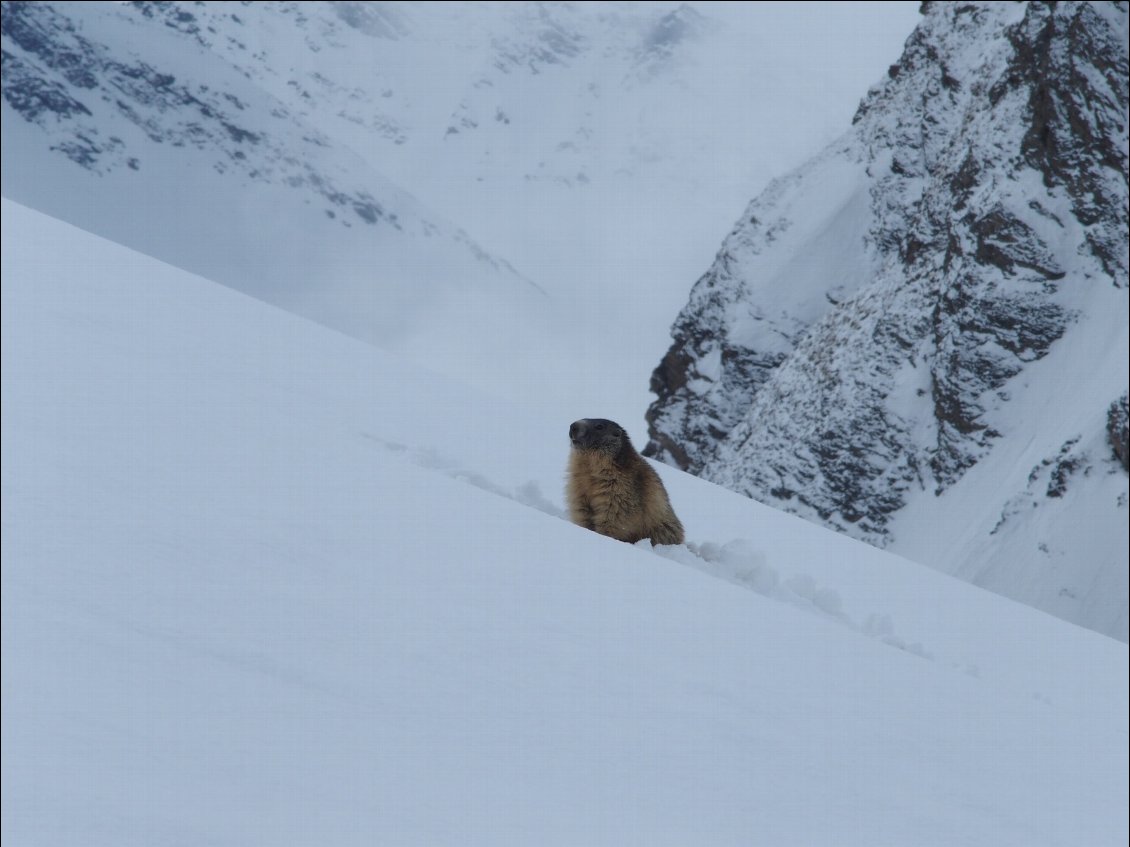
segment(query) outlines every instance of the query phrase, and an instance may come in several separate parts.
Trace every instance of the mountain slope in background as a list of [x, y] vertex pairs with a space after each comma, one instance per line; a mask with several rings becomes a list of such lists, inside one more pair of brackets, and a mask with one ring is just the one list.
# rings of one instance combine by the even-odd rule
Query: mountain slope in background
[[[478, 365], [475, 355], [451, 355], [451, 348], [493, 360], [516, 383], [524, 376], [510, 344], [531, 343], [544, 332], [550, 309], [544, 292], [373, 168], [367, 161], [257, 83], [244, 70], [184, 33], [155, 19], [152, 5], [3, 3], [3, 194], [131, 247], [359, 337], [395, 349], [412, 349], [429, 363], [471, 376]], [[229, 29], [241, 30], [240, 16], [256, 10], [221, 3], [212, 13], [229, 19]], [[493, 320], [517, 316], [509, 335], [486, 330]], [[176, 17], [184, 27], [196, 17], [183, 9]]]
[[560, 502], [568, 428], [541, 408], [506, 405], [373, 348], [7, 201], [3, 202], [2, 402], [2, 823], [4, 842], [45, 845], [302, 844], [674, 844], [823, 843], [1121, 845], [1126, 842], [1128, 667], [1126, 646], [661, 466], [660, 473], [697, 549], [624, 545], [567, 523]]
[[924, 17], [886, 80], [862, 103], [851, 131], [814, 160], [772, 185], [748, 207], [673, 325], [674, 343], [653, 375], [648, 453], [731, 488], [1120, 639], [1128, 640], [1127, 467], [1114, 445], [1126, 442], [1125, 419], [1115, 414], [1128, 383], [1127, 137], [1127, 3], [941, 4], [924, 4]]
[[[914, 4], [808, 4], [784, 14], [768, 5], [645, 3], [47, 3], [3, 5], [3, 189], [6, 195], [113, 240], [247, 292], [505, 396], [523, 398], [542, 390], [568, 420], [590, 412], [640, 426], [649, 395], [640, 379], [664, 348], [669, 319], [686, 295], [686, 280], [710, 259], [719, 232], [763, 182], [828, 141], [913, 26]], [[549, 303], [507, 265], [507, 261], [549, 295]], [[854, 50], [835, 49], [849, 32]]]

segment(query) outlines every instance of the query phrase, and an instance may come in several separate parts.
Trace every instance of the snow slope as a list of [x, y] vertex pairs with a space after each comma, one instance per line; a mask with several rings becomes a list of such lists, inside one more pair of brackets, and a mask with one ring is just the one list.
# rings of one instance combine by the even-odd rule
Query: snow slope
[[537, 407], [507, 405], [358, 342], [4, 200], [2, 208], [3, 839], [36, 844], [847, 844], [1122, 845], [1127, 841], [1127, 646], [660, 466], [692, 545], [660, 549], [616, 543], [563, 521], [559, 498], [568, 424]]

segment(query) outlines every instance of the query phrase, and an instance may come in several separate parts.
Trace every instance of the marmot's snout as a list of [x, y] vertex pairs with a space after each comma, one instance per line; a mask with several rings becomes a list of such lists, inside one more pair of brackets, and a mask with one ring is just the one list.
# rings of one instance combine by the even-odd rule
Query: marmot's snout
[[574, 447], [581, 449], [590, 449], [609, 445], [614, 440], [619, 438], [621, 431], [618, 425], [611, 421], [604, 419], [581, 419], [571, 424], [569, 432], [571, 442]]
[[582, 442], [586, 428], [584, 420], [579, 420], [571, 424], [569, 431], [569, 436], [572, 444], [576, 447], [583, 446]]

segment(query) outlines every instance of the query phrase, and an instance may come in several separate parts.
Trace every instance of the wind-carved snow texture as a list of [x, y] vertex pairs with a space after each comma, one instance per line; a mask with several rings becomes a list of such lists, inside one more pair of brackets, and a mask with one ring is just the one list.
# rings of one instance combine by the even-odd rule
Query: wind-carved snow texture
[[769, 187], [746, 210], [672, 326], [674, 342], [651, 377], [650, 440], [644, 453], [882, 547], [893, 541], [895, 516], [918, 491], [940, 495], [983, 459], [1001, 437], [1014, 381], [1087, 315], [1084, 303], [1100, 288], [1127, 289], [1127, 3], [1110, 4], [924, 4], [923, 19], [885, 80], [860, 104], [852, 130], [820, 156]]

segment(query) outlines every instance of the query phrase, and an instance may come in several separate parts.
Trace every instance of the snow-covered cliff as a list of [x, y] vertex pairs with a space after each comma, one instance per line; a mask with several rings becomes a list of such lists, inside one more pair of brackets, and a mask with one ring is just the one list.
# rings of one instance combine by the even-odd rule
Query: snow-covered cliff
[[1127, 474], [1112, 448], [1108, 411], [1127, 386], [1127, 3], [946, 4], [923, 4], [923, 18], [885, 81], [864, 98], [850, 132], [814, 160], [774, 183], [749, 206], [674, 323], [674, 342], [653, 375], [648, 453], [737, 490], [1121, 639], [1127, 640]]

